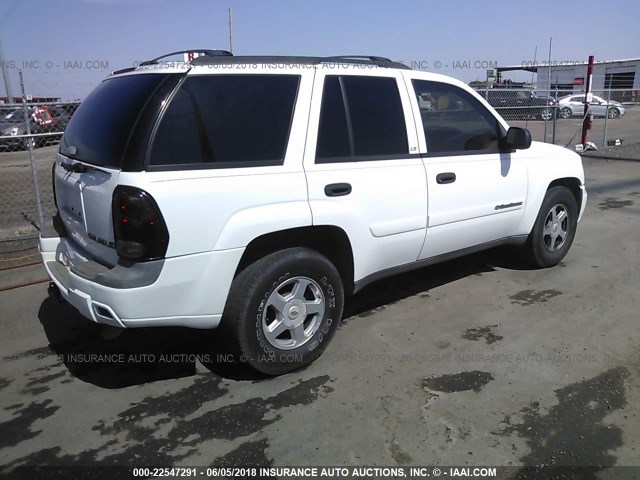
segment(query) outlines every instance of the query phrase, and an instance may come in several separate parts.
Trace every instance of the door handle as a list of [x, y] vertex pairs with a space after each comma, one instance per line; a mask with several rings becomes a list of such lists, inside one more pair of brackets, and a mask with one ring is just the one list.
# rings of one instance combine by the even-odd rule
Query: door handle
[[447, 184], [455, 182], [456, 178], [456, 177], [455, 173], [451, 172], [444, 172], [446, 173], [441, 173], [436, 176], [436, 182], [439, 184]]
[[325, 186], [324, 191], [326, 196], [331, 197], [345, 196], [351, 193], [353, 187], [348, 183], [336, 183], [330, 184]]

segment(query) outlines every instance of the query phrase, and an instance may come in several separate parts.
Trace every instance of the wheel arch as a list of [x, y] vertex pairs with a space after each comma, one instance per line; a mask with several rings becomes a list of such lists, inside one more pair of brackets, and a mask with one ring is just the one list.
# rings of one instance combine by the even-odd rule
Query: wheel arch
[[325, 256], [333, 263], [340, 274], [346, 295], [353, 293], [354, 279], [354, 261], [351, 243], [345, 231], [340, 227], [329, 225], [319, 225], [317, 226], [306, 226], [286, 229], [268, 233], [257, 237], [249, 242], [235, 272], [236, 276], [249, 265], [267, 255], [287, 248], [300, 247], [306, 247], [314, 250]]
[[543, 202], [546, 195], [549, 190], [557, 186], [563, 186], [569, 189], [573, 194], [577, 204], [580, 218], [581, 214], [583, 192], [581, 180], [577, 177], [568, 175], [550, 179], [541, 182], [536, 189], [530, 192], [527, 201], [527, 206], [520, 225], [518, 229], [518, 233], [527, 235], [531, 233]]
[[573, 194], [580, 214], [580, 210], [582, 203], [582, 198], [583, 192], [581, 187], [582, 185], [581, 181], [575, 177], [565, 177], [563, 178], [555, 179], [549, 184], [546, 190], [548, 192], [552, 188], [558, 186], [563, 186], [569, 189]]

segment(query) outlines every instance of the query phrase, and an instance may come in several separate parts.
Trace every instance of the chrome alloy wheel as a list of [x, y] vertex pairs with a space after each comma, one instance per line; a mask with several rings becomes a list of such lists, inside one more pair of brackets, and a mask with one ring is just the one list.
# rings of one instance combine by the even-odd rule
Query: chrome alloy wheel
[[282, 350], [289, 350], [297, 348], [303, 345], [311, 339], [318, 329], [325, 312], [325, 300], [323, 292], [318, 283], [307, 277], [299, 276], [285, 280], [273, 291], [267, 300], [262, 315], [262, 326], [265, 337], [271, 345]]
[[543, 232], [543, 242], [546, 249], [550, 252], [556, 252], [564, 245], [568, 236], [569, 222], [569, 216], [567, 207], [562, 204], [556, 204], [548, 213], [545, 220]]

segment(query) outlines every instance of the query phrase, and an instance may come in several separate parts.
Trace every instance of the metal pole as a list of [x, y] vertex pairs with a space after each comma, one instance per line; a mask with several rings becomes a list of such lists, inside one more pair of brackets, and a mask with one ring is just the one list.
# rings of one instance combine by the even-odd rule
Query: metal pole
[[44, 217], [42, 207], [40, 192], [35, 163], [35, 160], [33, 154], [33, 148], [34, 142], [31, 136], [31, 131], [29, 114], [23, 78], [22, 70], [19, 70], [19, 76], [22, 98], [22, 103], [25, 119], [28, 150], [32, 176], [35, 192], [36, 204], [40, 229], [42, 229], [44, 225]]
[[589, 104], [592, 99], [592, 95], [591, 91], [593, 70], [594, 58], [593, 54], [589, 58], [588, 63], [586, 83], [585, 100], [584, 113], [581, 143], [582, 143], [583, 147], [586, 146], [587, 140], [587, 132], [590, 126], [589, 116], [588, 116], [590, 108]]
[[0, 40], [0, 65], [7, 95], [7, 100], [9, 104], [14, 103], [14, 99], [11, 86], [10, 79], [6, 66], [4, 58], [4, 54], [1, 37]]
[[[547, 79], [547, 93], [546, 97], [547, 97], [546, 103], [548, 103], [548, 97], [550, 97], [551, 70], [551, 61], [552, 41], [552, 37], [550, 37], [548, 57], [548, 64], [547, 68], [548, 72]], [[547, 138], [547, 122], [545, 119], [544, 130], [544, 141], [546, 144]], [[551, 111], [554, 117], [555, 122], [555, 116], [556, 110], [552, 107]]]
[[603, 143], [603, 147], [607, 146], [606, 142], [607, 140], [607, 134], [608, 112], [609, 108], [611, 93], [611, 89], [609, 88], [610, 89], [606, 92], [608, 93], [606, 101], [605, 120], [604, 124]]
[[229, 52], [233, 53], [232, 40], [232, 10], [229, 6], [228, 10], [228, 14], [229, 34]]
[[556, 83], [556, 88], [554, 92], [555, 107], [553, 120], [552, 131], [552, 144], [555, 144], [556, 140], [556, 130], [557, 124], [556, 126], [557, 119], [559, 112], [559, 108], [557, 107], [558, 103], [558, 94], [557, 85]]

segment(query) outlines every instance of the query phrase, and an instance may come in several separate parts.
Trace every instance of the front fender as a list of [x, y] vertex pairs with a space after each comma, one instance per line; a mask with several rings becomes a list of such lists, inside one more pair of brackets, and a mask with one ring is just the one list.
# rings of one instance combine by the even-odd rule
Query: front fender
[[[519, 225], [517, 235], [530, 234], [549, 186], [556, 180], [567, 179], [576, 179], [584, 189], [584, 171], [581, 157], [570, 150], [559, 146], [534, 141], [527, 152], [528, 160], [528, 173], [529, 177], [527, 199], [525, 211]], [[586, 190], [583, 190], [583, 200], [579, 206], [581, 217], [586, 201]]]

